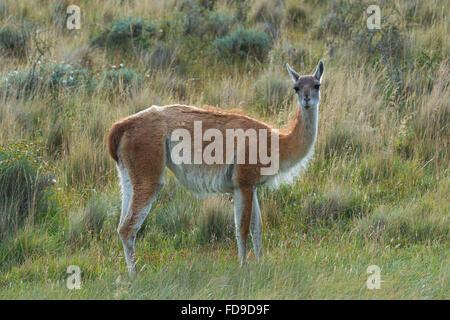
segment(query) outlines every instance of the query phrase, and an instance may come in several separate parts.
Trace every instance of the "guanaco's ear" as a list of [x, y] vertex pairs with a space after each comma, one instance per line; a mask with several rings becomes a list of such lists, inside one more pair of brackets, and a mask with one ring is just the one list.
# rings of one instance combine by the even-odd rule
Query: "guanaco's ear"
[[288, 63], [286, 63], [286, 66], [289, 73], [294, 83], [296, 83], [299, 77], [300, 77], [298, 73], [293, 69], [292, 69]]
[[318, 81], [322, 81], [321, 80], [324, 70], [324, 65], [322, 61], [323, 60], [320, 60], [317, 66], [315, 71], [314, 76]]

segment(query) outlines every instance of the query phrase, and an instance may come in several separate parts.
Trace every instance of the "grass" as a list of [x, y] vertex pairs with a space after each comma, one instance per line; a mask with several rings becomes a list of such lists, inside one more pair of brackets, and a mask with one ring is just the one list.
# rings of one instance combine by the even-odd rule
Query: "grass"
[[[382, 7], [382, 28], [377, 34], [367, 30], [365, 8], [372, 3], [343, 0], [327, 3], [317, 1], [279, 1], [274, 11], [272, 1], [153, 1], [151, 6], [144, 2], [81, 1], [82, 25], [80, 30], [65, 30], [65, 1], [35, 5], [34, 1], [2, 1], [0, 20], [0, 152], [0, 299], [32, 298], [93, 299], [449, 299], [449, 171], [450, 49], [448, 35], [450, 6], [436, 0], [399, 2]], [[164, 187], [137, 237], [138, 276], [131, 281], [127, 276], [121, 242], [116, 232], [121, 204], [116, 169], [106, 150], [106, 135], [113, 121], [154, 105], [181, 103], [197, 105], [209, 104], [226, 109], [243, 109], [247, 114], [279, 127], [287, 124], [296, 104], [284, 64], [288, 62], [303, 75], [311, 73], [320, 58], [325, 62], [318, 136], [314, 158], [298, 182], [275, 191], [262, 187], [258, 192], [263, 219], [263, 260], [260, 264], [251, 256], [244, 267], [238, 265], [230, 196], [225, 195], [199, 201], [180, 186], [168, 170]], [[77, 264], [83, 273], [80, 291], [66, 288], [67, 267]], [[381, 290], [370, 290], [366, 288], [367, 268], [372, 264], [381, 267]], [[26, 28], [32, 24], [42, 31], [33, 35]], [[14, 38], [20, 38], [21, 48], [11, 45]]]
[[[349, 299], [396, 299], [400, 298], [413, 299], [448, 298], [447, 255], [440, 255], [440, 248], [436, 246], [413, 246], [407, 249], [390, 247], [362, 246], [346, 241], [324, 244], [320, 244], [299, 239], [302, 249], [293, 247], [289, 248], [267, 250], [263, 264], [252, 261], [241, 269], [234, 259], [235, 251], [224, 248], [210, 248], [206, 250], [184, 250], [156, 251], [140, 246], [141, 256], [154, 258], [151, 264], [141, 263], [139, 276], [132, 280], [127, 279], [120, 265], [121, 255], [113, 254], [106, 249], [87, 251], [96, 258], [87, 259], [87, 253], [70, 255], [64, 258], [45, 260], [38, 259], [23, 266], [21, 271], [14, 269], [4, 276], [6, 282], [21, 279], [22, 283], [10, 288], [6, 284], [0, 295], [2, 299], [8, 298], [109, 299], [309, 299], [330, 299], [334, 298]], [[82, 271], [82, 289], [69, 291], [65, 285], [67, 264], [78, 264]], [[367, 266], [377, 264], [381, 269], [382, 290], [370, 290], [366, 288]], [[46, 268], [40, 267], [45, 262]]]

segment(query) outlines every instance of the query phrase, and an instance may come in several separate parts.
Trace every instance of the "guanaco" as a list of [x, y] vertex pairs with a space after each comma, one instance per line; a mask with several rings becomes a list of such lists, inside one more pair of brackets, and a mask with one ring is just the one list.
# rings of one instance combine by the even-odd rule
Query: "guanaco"
[[[295, 117], [287, 128], [279, 129], [240, 113], [212, 107], [199, 108], [183, 105], [154, 106], [120, 120], [113, 125], [108, 137], [109, 153], [116, 163], [122, 191], [122, 207], [118, 232], [122, 241], [128, 270], [133, 275], [136, 269], [135, 244], [136, 235], [164, 184], [165, 166], [171, 170], [179, 183], [196, 194], [203, 195], [222, 193], [230, 193], [234, 195], [234, 219], [240, 264], [246, 261], [246, 245], [249, 232], [251, 232], [255, 258], [260, 259], [262, 255], [262, 226], [260, 210], [257, 197], [257, 187], [263, 185], [277, 186], [281, 183], [294, 180], [306, 166], [313, 153], [313, 148], [317, 137], [321, 79], [324, 72], [324, 64], [320, 60], [313, 75], [300, 76], [293, 68], [286, 64], [298, 101]], [[263, 149], [267, 150], [269, 156], [279, 161], [276, 172], [269, 174], [261, 174], [270, 165], [261, 158], [252, 156], [252, 150], [258, 152]], [[187, 133], [192, 137], [197, 133], [199, 124], [204, 134], [200, 133], [202, 140], [192, 143], [183, 149], [179, 144], [187, 142], [176, 138], [175, 132]], [[182, 150], [182, 160], [209, 151], [213, 159], [208, 161], [174, 161]], [[241, 132], [248, 143], [239, 146], [238, 135], [226, 135], [230, 132]], [[252, 130], [263, 132], [251, 143]], [[241, 156], [241, 162], [235, 161]]]

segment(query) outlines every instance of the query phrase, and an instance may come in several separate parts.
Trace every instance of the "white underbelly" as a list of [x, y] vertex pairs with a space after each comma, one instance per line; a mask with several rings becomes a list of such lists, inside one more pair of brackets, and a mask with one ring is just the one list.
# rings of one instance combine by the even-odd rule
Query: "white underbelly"
[[212, 194], [232, 192], [233, 188], [233, 177], [232, 166], [228, 165], [212, 166], [204, 165], [180, 164], [168, 163], [167, 166], [172, 171], [179, 182], [191, 192], [197, 196], [207, 196]]

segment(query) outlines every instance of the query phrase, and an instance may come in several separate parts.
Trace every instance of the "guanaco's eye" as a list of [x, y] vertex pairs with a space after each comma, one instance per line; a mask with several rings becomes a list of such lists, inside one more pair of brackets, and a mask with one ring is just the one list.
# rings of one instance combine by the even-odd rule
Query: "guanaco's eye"
[[298, 86], [294, 86], [295, 93], [296, 92], [300, 91], [299, 90], [299, 87]]
[[317, 84], [313, 87], [317, 90], [319, 90], [320, 86], [320, 84]]

